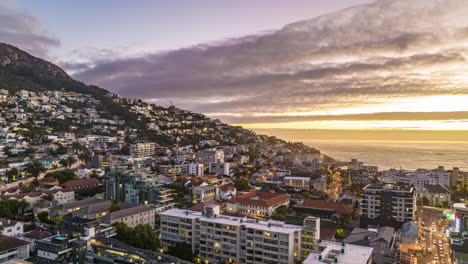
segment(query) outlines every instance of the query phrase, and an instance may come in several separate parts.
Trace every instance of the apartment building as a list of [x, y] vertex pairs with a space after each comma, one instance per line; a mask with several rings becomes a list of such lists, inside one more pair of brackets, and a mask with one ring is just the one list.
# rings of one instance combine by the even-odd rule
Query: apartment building
[[139, 205], [141, 206], [137, 206], [119, 210], [119, 211], [109, 213], [100, 219], [106, 223], [112, 224], [116, 222], [122, 222], [133, 228], [134, 227], [139, 224], [147, 224], [154, 228], [155, 226], [155, 222], [156, 208], [152, 208], [144, 205]]
[[439, 167], [438, 169], [434, 170], [430, 170], [420, 169], [413, 171], [397, 170], [393, 169], [386, 172], [386, 181], [390, 181], [400, 183], [404, 183], [414, 185], [417, 193], [423, 192], [425, 185], [439, 185], [449, 187], [450, 183], [451, 174], [443, 169], [443, 167]]
[[327, 241], [323, 241], [318, 243], [320, 251], [309, 254], [302, 264], [326, 264], [335, 263], [358, 264], [369, 264], [373, 263], [372, 253], [374, 249], [370, 247], [349, 244], [343, 243], [338, 243]]
[[[161, 246], [166, 250], [177, 243], [186, 243], [191, 245], [193, 252], [199, 252], [201, 261], [207, 263], [268, 263], [291, 264], [302, 259], [302, 241], [303, 237], [308, 239], [308, 243], [316, 243], [319, 238], [319, 226], [316, 219], [309, 219], [306, 226], [289, 225], [279, 221], [265, 221], [213, 214], [217, 210], [211, 207], [209, 211], [199, 212], [177, 209], [172, 209], [161, 213]], [[315, 249], [306, 247], [305, 254]], [[303, 234], [303, 230], [308, 230], [308, 234]]]
[[208, 201], [212, 201], [216, 200], [220, 198], [220, 191], [218, 187], [212, 186], [197, 186], [199, 187], [194, 187], [192, 190], [192, 202], [195, 203], [199, 203]]
[[187, 174], [191, 176], [204, 176], [204, 168], [203, 164], [188, 164], [187, 167]]
[[13, 237], [8, 236], [4, 235], [0, 235], [0, 263], [13, 263], [16, 261], [23, 260], [29, 258], [29, 251], [30, 243], [27, 241]]
[[275, 209], [282, 205], [288, 206], [290, 201], [289, 195], [280, 193], [275, 193], [255, 191], [243, 195], [237, 196], [227, 202], [227, 213], [232, 214], [239, 214], [260, 217], [267, 217], [273, 214]]
[[156, 144], [152, 142], [138, 142], [130, 145], [131, 154], [136, 158], [141, 158], [154, 156], [156, 152]]
[[230, 173], [230, 164], [226, 162], [218, 162], [214, 163], [210, 163], [209, 166], [209, 172], [213, 174], [225, 175], [229, 175]]
[[296, 189], [302, 189], [309, 190], [311, 185], [311, 179], [308, 177], [299, 177], [291, 176], [287, 176], [283, 178], [283, 186], [290, 187], [292, 187]]
[[208, 166], [211, 163], [219, 163], [224, 162], [224, 151], [222, 150], [202, 150], [197, 153], [197, 162]]
[[369, 225], [377, 224], [395, 227], [400, 227], [405, 222], [414, 220], [416, 209], [416, 193], [415, 188], [405, 185], [400, 185], [389, 183], [383, 184], [370, 184], [365, 187], [362, 192], [362, 208], [361, 227], [366, 227]]
[[153, 175], [142, 173], [127, 173], [123, 174], [119, 174], [108, 177], [105, 182], [105, 198], [109, 200], [117, 200], [134, 204], [154, 204], [161, 211], [172, 208], [174, 204], [172, 197], [171, 190], [163, 187], [163, 184]]

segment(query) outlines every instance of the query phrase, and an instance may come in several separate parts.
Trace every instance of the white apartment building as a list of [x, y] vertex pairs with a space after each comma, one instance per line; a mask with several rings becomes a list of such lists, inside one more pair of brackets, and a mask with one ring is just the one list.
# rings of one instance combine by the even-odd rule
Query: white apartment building
[[[165, 250], [179, 242], [191, 244], [193, 252], [199, 252], [202, 263], [218, 263], [222, 261], [226, 263], [267, 263], [292, 264], [306, 258], [311, 251], [321, 251], [320, 246], [309, 247], [302, 247], [303, 237], [310, 244], [318, 244], [320, 230], [318, 218], [309, 219], [307, 226], [290, 225], [279, 221], [266, 221], [213, 214], [206, 212], [198, 212], [179, 209], [171, 209], [161, 213], [161, 246]], [[307, 234], [302, 233], [307, 230]]]
[[425, 185], [439, 185], [449, 187], [450, 183], [450, 179], [451, 173], [439, 170], [431, 170], [419, 169], [415, 171], [395, 170], [390, 170], [385, 172], [385, 180], [394, 182], [401, 183], [411, 184], [415, 186], [416, 192], [420, 193], [424, 191]]
[[188, 164], [187, 167], [187, 174], [193, 176], [203, 176], [204, 174], [204, 168], [203, 164]]
[[209, 172], [213, 174], [229, 175], [230, 173], [230, 164], [226, 162], [221, 162], [219, 163], [210, 163], [209, 166]]
[[131, 154], [136, 158], [140, 158], [149, 157], [155, 155], [156, 148], [156, 144], [151, 142], [138, 142], [134, 144], [131, 144], [130, 148], [131, 150]]
[[197, 186], [199, 187], [194, 187], [192, 190], [192, 201], [193, 203], [197, 203], [215, 200], [220, 198], [220, 192], [218, 187], [212, 186]]
[[308, 177], [301, 177], [291, 176], [287, 176], [283, 178], [283, 186], [292, 187], [298, 189], [310, 189], [311, 183], [311, 179]]
[[197, 159], [198, 163], [201, 163], [205, 165], [209, 165], [211, 163], [219, 163], [224, 162], [224, 151], [222, 150], [202, 150], [197, 153]]

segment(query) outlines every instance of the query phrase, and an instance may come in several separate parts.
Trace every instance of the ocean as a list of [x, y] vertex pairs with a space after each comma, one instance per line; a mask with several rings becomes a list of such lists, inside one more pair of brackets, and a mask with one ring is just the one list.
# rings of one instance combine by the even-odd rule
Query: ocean
[[[314, 148], [318, 149], [323, 153], [341, 161], [348, 161], [355, 158], [363, 162], [368, 165], [374, 165], [383, 170], [392, 168], [415, 169], [422, 168], [431, 169], [440, 166], [444, 166], [447, 170], [457, 166], [462, 170], [468, 171], [468, 140], [464, 140], [464, 134], [456, 133], [462, 137], [441, 133], [434, 136], [428, 136], [429, 132], [419, 136], [417, 134], [422, 132], [394, 131], [383, 133], [380, 131], [324, 131], [273, 129], [254, 129], [259, 133], [273, 135], [286, 140], [293, 141], [300, 141]], [[354, 137], [358, 139], [349, 139], [349, 137]], [[403, 138], [406, 140], [398, 140], [398, 138]], [[422, 137], [425, 140], [417, 140]]]

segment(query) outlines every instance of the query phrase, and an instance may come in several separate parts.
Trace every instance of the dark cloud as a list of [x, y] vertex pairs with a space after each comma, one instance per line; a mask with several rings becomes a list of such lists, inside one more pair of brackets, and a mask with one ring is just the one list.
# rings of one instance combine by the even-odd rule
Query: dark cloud
[[[466, 64], [466, 52], [462, 45], [468, 38], [468, 7], [464, 0], [381, 0], [374, 3], [358, 6], [309, 20], [288, 25], [278, 31], [204, 45], [195, 46], [163, 53], [153, 53], [135, 57], [110, 59], [106, 56], [97, 57], [88, 64], [65, 65], [68, 70], [77, 72], [74, 76], [86, 82], [96, 84], [128, 97], [141, 97], [154, 103], [172, 99], [180, 106], [207, 113], [237, 113], [249, 120], [249, 114], [269, 112], [273, 113], [308, 111], [382, 102], [382, 98], [446, 94], [468, 94], [468, 87], [459, 83], [453, 83], [444, 76], [457, 73], [457, 66]], [[226, 115], [224, 121], [234, 121], [231, 115]], [[460, 73], [467, 69], [461, 68]]]
[[0, 42], [2, 42], [14, 45], [38, 57], [47, 57], [47, 54], [50, 48], [56, 47], [60, 45], [60, 41], [58, 39], [51, 37], [47, 34], [45, 32], [41, 25], [41, 21], [36, 17], [30, 14], [18, 12], [12, 9], [0, 5]]

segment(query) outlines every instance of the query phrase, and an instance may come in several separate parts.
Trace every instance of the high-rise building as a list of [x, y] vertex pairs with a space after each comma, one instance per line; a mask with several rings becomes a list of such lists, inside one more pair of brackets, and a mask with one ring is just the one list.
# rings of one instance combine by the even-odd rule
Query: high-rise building
[[384, 184], [370, 184], [365, 187], [362, 192], [362, 208], [361, 227], [366, 227], [375, 224], [397, 227], [401, 226], [405, 222], [414, 220], [416, 209], [416, 193], [414, 188], [406, 185], [400, 185], [389, 183]]

